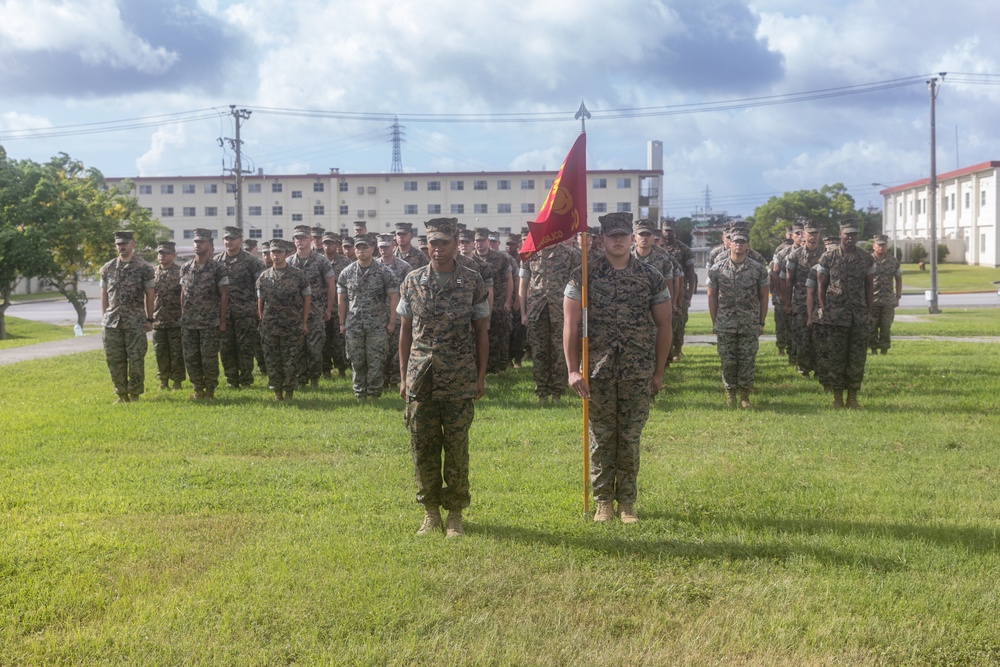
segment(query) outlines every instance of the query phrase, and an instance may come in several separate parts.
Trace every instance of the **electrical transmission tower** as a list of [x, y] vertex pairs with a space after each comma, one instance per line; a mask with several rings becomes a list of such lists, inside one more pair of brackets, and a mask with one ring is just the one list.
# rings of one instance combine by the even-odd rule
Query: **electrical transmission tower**
[[710, 210], [711, 212], [711, 192], [709, 186], [706, 185], [705, 192], [705, 214], [707, 215]]
[[398, 117], [394, 117], [394, 122], [391, 129], [392, 129], [391, 139], [393, 147], [393, 155], [392, 160], [391, 173], [402, 173], [401, 146], [402, 138], [405, 128], [399, 125]]
[[227, 143], [236, 155], [232, 168], [227, 168], [223, 160], [223, 171], [235, 175], [235, 200], [236, 226], [243, 229], [242, 188], [243, 175], [250, 172], [242, 168], [242, 158], [240, 132], [242, 122], [250, 117], [252, 112], [246, 109], [236, 109], [234, 105], [230, 105], [231, 113], [234, 119], [235, 129], [235, 138], [218, 138], [220, 148]]

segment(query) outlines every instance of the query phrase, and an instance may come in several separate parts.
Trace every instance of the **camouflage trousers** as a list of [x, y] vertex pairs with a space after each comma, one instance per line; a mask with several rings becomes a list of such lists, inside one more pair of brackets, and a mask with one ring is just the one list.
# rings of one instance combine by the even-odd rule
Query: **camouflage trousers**
[[835, 391], [848, 389], [853, 390], [860, 389], [864, 376], [868, 347], [868, 326], [866, 322], [857, 322], [849, 326], [827, 325], [827, 356], [829, 363], [829, 375], [830, 387]]
[[496, 373], [505, 371], [509, 364], [510, 312], [504, 312], [500, 306], [492, 312], [488, 334], [489, 348], [489, 355], [486, 370], [490, 373]]
[[410, 435], [410, 442], [417, 490], [416, 501], [427, 507], [443, 507], [448, 510], [463, 509], [470, 505], [469, 464], [469, 431], [474, 418], [475, 408], [473, 399], [450, 401], [420, 400], [409, 396], [406, 404], [405, 423]]
[[262, 346], [268, 372], [268, 385], [270, 389], [287, 391], [296, 389], [298, 385], [299, 368], [305, 343], [305, 336], [300, 328], [289, 331], [282, 331], [270, 333], [262, 336]]
[[383, 377], [383, 386], [398, 385], [400, 381], [399, 356], [399, 340], [401, 325], [400, 318], [397, 318], [396, 325], [392, 334], [387, 336], [386, 349]]
[[181, 327], [165, 328], [153, 329], [152, 336], [152, 342], [158, 370], [157, 377], [162, 383], [171, 380], [179, 382], [185, 380], [185, 369], [183, 355]]
[[218, 386], [220, 334], [216, 327], [202, 329], [186, 327], [182, 327], [182, 344], [184, 360], [188, 376], [195, 390], [199, 391], [207, 389], [214, 390]]
[[520, 364], [524, 358], [525, 352], [525, 340], [527, 333], [527, 327], [521, 323], [521, 315], [519, 311], [512, 311], [511, 316], [511, 332], [509, 340], [509, 355], [511, 360], [515, 363]]
[[872, 309], [873, 317], [873, 325], [870, 332], [869, 339], [869, 347], [873, 349], [880, 349], [884, 352], [890, 348], [891, 344], [890, 332], [894, 319], [895, 309], [895, 305], [889, 305], [875, 304]]
[[227, 317], [227, 326], [225, 331], [220, 334], [220, 354], [223, 370], [228, 383], [237, 386], [249, 386], [253, 384], [253, 372], [254, 362], [260, 342], [260, 336], [256, 317], [252, 314], [236, 315], [230, 313]]
[[807, 315], [805, 309], [800, 310], [795, 311], [792, 316], [792, 323], [795, 340], [795, 355], [798, 368], [808, 371], [815, 371], [815, 350], [812, 330], [807, 325]]
[[791, 349], [791, 333], [790, 318], [784, 311], [783, 306], [779, 303], [773, 303], [774, 320], [775, 324], [776, 340], [777, 347], [782, 350], [787, 350]]
[[717, 347], [721, 362], [723, 383], [727, 390], [738, 389], [752, 389], [755, 381], [755, 365], [759, 344], [759, 339], [756, 333], [743, 333], [717, 332]]
[[650, 407], [649, 379], [603, 380], [591, 378], [588, 384], [591, 392], [589, 434], [590, 446], [590, 478], [594, 499], [599, 502], [635, 502], [637, 495], [637, 480], [640, 458], [640, 435], [648, 418]]
[[148, 349], [147, 333], [141, 328], [120, 327], [104, 327], [102, 337], [107, 363], [116, 394], [120, 396], [144, 393], [144, 371], [145, 355]]
[[568, 376], [562, 346], [563, 313], [551, 305], [547, 305], [537, 319], [528, 321], [527, 328], [531, 346], [535, 392], [537, 397], [561, 397], [567, 385]]
[[815, 377], [824, 388], [830, 387], [829, 354], [829, 326], [820, 322], [814, 321], [813, 328], [813, 333], [815, 368]]
[[373, 321], [366, 326], [355, 324], [347, 328], [345, 338], [347, 354], [351, 363], [353, 375], [353, 389], [355, 396], [360, 398], [365, 396], [378, 397], [382, 394], [384, 375], [384, 362], [386, 354], [387, 336], [386, 326]]
[[672, 319], [672, 341], [670, 353], [670, 357], [679, 357], [681, 353], [684, 342], [684, 337], [689, 314], [689, 306], [685, 305], [682, 309], [682, 313], [679, 317], [675, 315]]
[[299, 376], [300, 382], [304, 384], [313, 379], [318, 379], [322, 373], [322, 359], [326, 336], [326, 321], [323, 315], [310, 313], [308, 320], [308, 331], [305, 335], [304, 347], [300, 357]]
[[335, 368], [339, 371], [350, 367], [346, 354], [344, 337], [339, 330], [339, 314], [335, 306], [332, 312], [331, 319], [326, 322], [326, 337], [323, 350], [322, 372], [326, 373]]

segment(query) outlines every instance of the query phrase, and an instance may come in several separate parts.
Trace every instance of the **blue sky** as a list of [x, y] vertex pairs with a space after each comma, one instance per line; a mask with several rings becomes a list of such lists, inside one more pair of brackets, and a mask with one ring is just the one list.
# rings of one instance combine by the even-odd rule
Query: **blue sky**
[[[948, 71], [938, 99], [939, 172], [1000, 157], [995, 108], [1000, 99], [1000, 42], [987, 32], [997, 24], [994, 9], [978, 0], [888, 2], [868, 0], [616, 0], [483, 1], [199, 0], [0, 0], [0, 142], [11, 157], [43, 161], [63, 151], [110, 176], [219, 174], [226, 156], [216, 139], [233, 135], [229, 104], [254, 110], [242, 129], [249, 165], [269, 173], [383, 172], [391, 169], [390, 116], [398, 113], [406, 130], [401, 155], [405, 171], [556, 169], [580, 129], [573, 116], [582, 98], [594, 115], [588, 123], [588, 164], [601, 169], [645, 167], [647, 139], [664, 142], [666, 213], [681, 217], [704, 205], [708, 187], [712, 209], [747, 215], [772, 195], [842, 181], [861, 206], [882, 204], [873, 181], [894, 185], [928, 176], [929, 106], [926, 76]], [[125, 131], [90, 133], [96, 124], [44, 136], [35, 129], [166, 116]], [[778, 105], [790, 95], [821, 90], [847, 94]], [[848, 87], [894, 81], [862, 93]], [[303, 115], [296, 110], [341, 112]]]

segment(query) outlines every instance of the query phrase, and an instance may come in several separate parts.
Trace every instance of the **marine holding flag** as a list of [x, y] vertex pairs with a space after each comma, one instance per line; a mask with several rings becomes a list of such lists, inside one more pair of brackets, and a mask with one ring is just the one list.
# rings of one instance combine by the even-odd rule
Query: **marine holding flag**
[[569, 383], [581, 397], [589, 398], [590, 408], [589, 440], [591, 465], [590, 480], [597, 505], [594, 521], [604, 522], [613, 519], [616, 500], [618, 516], [624, 524], [639, 521], [634, 506], [636, 500], [640, 434], [648, 418], [651, 397], [659, 392], [672, 338], [671, 296], [666, 277], [631, 254], [632, 214], [619, 212], [600, 217], [604, 255], [588, 269], [587, 289], [589, 298], [588, 310], [589, 368], [581, 368], [581, 337], [583, 274], [581, 268], [575, 269], [565, 290], [563, 342]]

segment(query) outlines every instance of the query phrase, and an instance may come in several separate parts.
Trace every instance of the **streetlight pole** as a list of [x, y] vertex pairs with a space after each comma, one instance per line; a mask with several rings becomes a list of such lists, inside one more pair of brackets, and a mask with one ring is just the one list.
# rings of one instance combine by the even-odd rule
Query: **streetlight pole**
[[[896, 250], [897, 219], [895, 209], [893, 209], [892, 224], [892, 233], [891, 235], [893, 256], [895, 256]], [[887, 197], [883, 196], [883, 209], [882, 213], [883, 217], [883, 231], [885, 231], [885, 224], [887, 217], [887, 207], [886, 205]], [[890, 189], [890, 186], [877, 182], [873, 182], [870, 184], [874, 187], [881, 187], [887, 190]]]
[[[930, 177], [928, 198], [929, 214], [930, 248], [929, 253], [931, 269], [930, 282], [930, 295], [928, 313], [933, 314], [941, 313], [938, 307], [937, 236], [937, 184], [936, 161], [936, 126], [935, 103], [938, 91], [939, 77], [932, 77], [928, 82], [930, 97]], [[945, 77], [946, 73], [942, 71], [939, 75], [941, 81]]]

